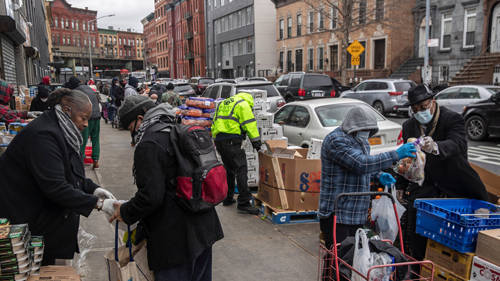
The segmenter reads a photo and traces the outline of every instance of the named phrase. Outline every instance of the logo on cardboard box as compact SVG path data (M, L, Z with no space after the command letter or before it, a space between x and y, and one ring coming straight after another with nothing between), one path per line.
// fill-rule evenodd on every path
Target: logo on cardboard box
M320 191L320 187L321 171L317 171L319 172L309 172L311 173L305 172L301 173L300 178L300 185L299 187L302 192L309 192L307 191L314 192L318 192Z

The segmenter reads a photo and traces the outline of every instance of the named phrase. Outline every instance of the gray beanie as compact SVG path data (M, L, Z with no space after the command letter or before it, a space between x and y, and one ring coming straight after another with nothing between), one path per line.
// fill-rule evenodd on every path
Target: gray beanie
M156 106L154 102L149 98L144 96L138 95L133 95L125 98L120 108L119 109L118 114L120 122L120 128L127 129L131 122L135 120L139 115L143 115L150 109Z

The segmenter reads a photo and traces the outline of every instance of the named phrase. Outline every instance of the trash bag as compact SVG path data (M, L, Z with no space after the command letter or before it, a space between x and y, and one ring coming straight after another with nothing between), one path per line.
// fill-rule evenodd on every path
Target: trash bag
M88 254L95 244L97 239L93 234L86 232L80 225L78 232L78 236L79 254L76 254L74 258L71 262L71 266L76 269L77 273L83 277L87 277L90 271Z
M421 186L423 183L425 178L425 174L424 169L425 169L426 157L425 153L421 151L421 146L423 137L417 139L413 138L408 139L407 143L413 143L417 151L415 158L405 158L400 160L393 168L394 171L405 178L409 181L416 183Z
M368 271L371 265L370 252L368 243L368 239L364 230L360 228L356 231L355 238L355 246L353 260L353 268L364 275L361 276L352 270L352 276L351 281L367 281L363 278L365 278ZM359 246L361 242L361 249Z
M398 214L398 218L396 219L391 199L386 196L382 196L378 199L372 200L372 211L371 216L372 220L376 222L376 225L382 240L389 240L394 242L397 236L398 232L398 224L397 220L400 220L401 216L406 210L397 199L395 189L393 185L391 192L396 201L396 205ZM385 187L385 192L388 192L387 187Z

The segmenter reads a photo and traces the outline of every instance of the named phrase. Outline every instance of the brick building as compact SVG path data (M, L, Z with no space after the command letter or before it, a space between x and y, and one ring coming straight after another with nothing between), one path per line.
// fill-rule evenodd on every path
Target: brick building
M278 70L284 72L297 71L320 72L336 77L340 76L340 64L343 46L339 46L340 40L343 36L340 29L340 18L335 8L331 6L332 1L315 1L313 6L302 0L273 0L277 9L276 17L277 61ZM352 18L354 23L353 30L349 35L349 41L358 40L365 48L365 52L361 55L359 69L355 72L350 63L350 54L346 57L347 78L357 77L363 79L386 77L398 69L402 63L413 55L413 36L409 29L414 24L411 10L415 5L415 0L400 1L394 0L367 0L365 1L357 1L353 9Z
M179 1L165 0L155 0L155 18L156 44L156 54L159 77L188 78L194 76L204 76L206 72L205 53L205 44L204 7L203 0L183 0Z
M106 58L139 60L143 60L144 46L143 38L143 34L130 31L130 28L126 31L116 30L112 27L107 28L109 29L98 29L99 33L100 56Z
M156 42L155 17L155 13L151 13L140 22L143 24L143 32L144 52L143 56L144 56L145 67L149 74L151 74L151 69L157 69L157 54Z

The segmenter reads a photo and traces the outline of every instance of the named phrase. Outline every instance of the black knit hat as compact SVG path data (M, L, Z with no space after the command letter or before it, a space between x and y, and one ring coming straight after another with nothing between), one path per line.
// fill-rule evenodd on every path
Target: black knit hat
M150 109L156 106L154 102L149 98L145 96L139 95L133 95L125 98L118 112L120 123L120 128L127 129L131 122L133 122L139 115L143 115Z
M434 94L427 86L423 85L418 85L413 87L408 90L408 102L404 105L406 106L410 106L432 98L434 97Z

